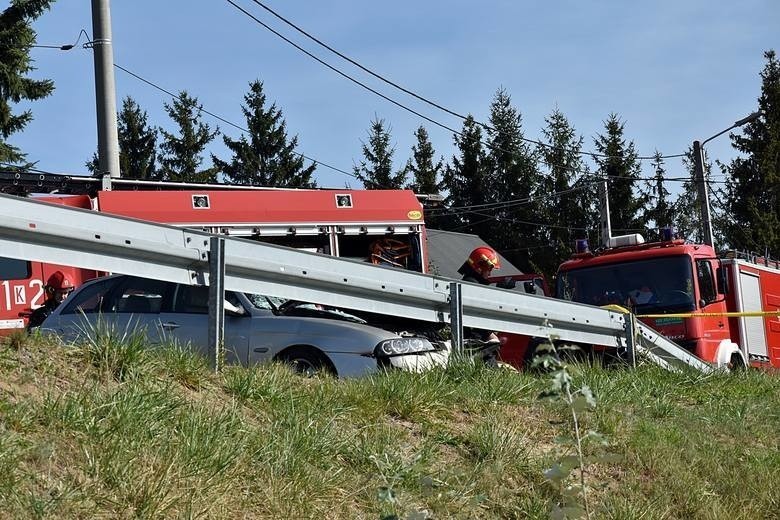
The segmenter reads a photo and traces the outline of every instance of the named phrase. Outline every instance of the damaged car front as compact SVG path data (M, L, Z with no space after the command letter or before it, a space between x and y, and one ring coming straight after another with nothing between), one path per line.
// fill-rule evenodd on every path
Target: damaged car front
M309 372L323 367L341 377L357 376L383 369L399 369L416 372L425 371L437 366L446 367L450 356L449 342L406 331L393 331L377 327L351 311L304 302L257 295L244 295L254 308L256 313L272 313L275 318L272 329L264 328L261 334L253 338L250 356L254 353L269 354L262 344L270 342L288 344L286 348L273 354L274 359L290 363L302 372ZM318 359L316 354L310 347L315 345L325 357Z

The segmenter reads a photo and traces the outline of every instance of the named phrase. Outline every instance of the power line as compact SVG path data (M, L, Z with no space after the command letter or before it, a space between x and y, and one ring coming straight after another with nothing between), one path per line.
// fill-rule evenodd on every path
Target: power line
M81 39L82 35L86 36L88 41L84 44L85 47L91 45L92 42L90 37L84 29L81 29L77 37L77 39L73 44L57 45L46 45L40 44L30 45L30 47L37 48L46 48L57 49L63 51L68 51L72 49L77 46Z
M404 87L380 74L368 68L319 39L292 22L258 0L251 0L257 5L307 38L339 57L379 80L433 107L465 121L467 117L451 109L445 107ZM240 7L231 0L225 0L229 3L271 32L304 53L346 78L360 85L386 100L419 116L432 123L451 131L452 129L412 110L370 88L316 57ZM550 149L567 151L596 158L602 158L609 159L614 157L604 154L557 146L521 136L522 141ZM685 153L676 154L657 157L653 156L638 156L636 160L645 160L674 158L686 156ZM474 120L477 124L489 131L496 131L493 127L485 123Z
M481 210L492 209L505 209L530 203L535 201L558 196L573 192L601 182L601 180L598 180L575 186L556 192L535 196L531 196L518 199L512 199L505 201L500 201L489 203L461 206L451 206L440 209L434 208L426 212L436 216L447 215L454 215L459 213L452 210L465 210L462 212L469 212L468 210L481 209ZM476 213L475 211L470 211Z
M409 112L433 124L449 131L460 136L460 132L421 113L385 95L362 82L352 77L321 59L286 37L259 19L231 0L226 0L227 2L275 35L324 66L352 82L400 108Z

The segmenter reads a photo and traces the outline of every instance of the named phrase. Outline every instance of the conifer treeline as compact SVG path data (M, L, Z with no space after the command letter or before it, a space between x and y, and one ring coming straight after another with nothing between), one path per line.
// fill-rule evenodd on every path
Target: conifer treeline
M687 179L679 189L670 189L667 170L677 171L680 165L667 163L659 150L644 169L633 142L625 137L625 122L614 112L604 120L604 129L589 144L557 108L545 120L540 143L526 139L521 115L505 89L499 89L491 102L489 122L482 124L469 115L453 139L456 151L449 160L437 156L426 129L419 126L409 159L397 170L393 164L394 149L389 124L377 116L371 121L367 141L362 142L362 159L354 165L353 174L366 188L410 188L419 193L439 193L445 197L444 207L427 212L428 226L477 234L522 269L551 274L560 261L570 255L575 238L586 237L597 243L597 184L607 180L613 232L617 234L640 232L652 238L660 227L674 224L687 239L700 240L691 149L681 162ZM297 149L297 136L289 137L281 109L267 102L260 80L252 81L241 105L248 131L238 139L221 136L231 157L210 156L211 166L203 164L208 145L220 135L220 129L204 122L201 104L184 90L165 109L173 124L169 129L150 125L146 112L131 98L126 98L117 116L121 174L128 178L208 182L221 181L239 184L287 187L317 187L313 176L317 164L307 165ZM716 164L726 178L725 185L711 184L714 232L719 245L780 257L780 66L774 51L766 51L758 105L759 117L731 135L732 145L741 154L728 164ZM10 135L21 132L32 119L31 109L14 115L16 103L41 99L53 93L54 82L27 77L34 68L28 52L36 39L30 23L50 7L51 0L18 0L0 13L0 61L6 74L0 74L0 160L7 165L29 166L25 152L7 142ZM93 172L98 168L95 156L86 164ZM704 162L707 177L713 168L711 161Z

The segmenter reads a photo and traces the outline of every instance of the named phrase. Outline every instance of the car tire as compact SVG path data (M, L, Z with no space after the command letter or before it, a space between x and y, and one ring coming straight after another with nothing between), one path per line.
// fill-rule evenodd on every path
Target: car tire
M309 347L292 347L287 349L278 355L278 360L290 366L293 371L306 377L313 377L322 374L336 375L335 368L325 354L315 348Z

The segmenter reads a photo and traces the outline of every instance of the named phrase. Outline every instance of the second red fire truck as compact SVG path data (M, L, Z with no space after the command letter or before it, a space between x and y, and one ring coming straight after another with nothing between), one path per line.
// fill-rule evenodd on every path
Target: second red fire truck
M670 229L661 241L646 244L640 235L619 236L612 246L596 252L590 251L582 241L575 256L559 267L554 294L558 298L599 306L615 304L628 308L641 320L701 359L715 365L732 367L743 365L780 368L780 266L777 261L753 257L739 258L735 255L720 259L711 246L687 243L673 237Z

